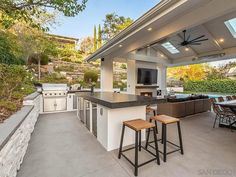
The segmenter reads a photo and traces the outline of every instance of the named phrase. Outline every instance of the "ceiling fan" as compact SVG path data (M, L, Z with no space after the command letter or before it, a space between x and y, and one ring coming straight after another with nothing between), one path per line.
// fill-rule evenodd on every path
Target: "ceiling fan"
M204 37L206 36L204 35L202 35L193 39L190 39L191 37L190 33L187 37L186 34L186 30L183 30L183 34L182 39L184 40L180 43L179 44L180 48L182 46L197 45L201 45L201 42L206 41L209 39Z

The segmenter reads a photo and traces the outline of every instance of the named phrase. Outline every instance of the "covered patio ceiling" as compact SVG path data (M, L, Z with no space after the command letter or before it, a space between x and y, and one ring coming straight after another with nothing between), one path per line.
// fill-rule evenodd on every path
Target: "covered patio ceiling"
M133 23L133 24L109 41L102 47L93 54L87 58L87 62L101 58L115 59L113 58L133 59L164 64L167 66L174 66L198 63L221 60L236 58L236 39L233 33L235 29L226 25L227 21L236 18L236 5L235 0L197 0L163 0L153 8ZM209 40L200 42L202 45L194 45L182 46L178 45L183 41L183 30L186 30L186 38L193 39L203 35ZM162 46L168 41L178 52L172 53Z

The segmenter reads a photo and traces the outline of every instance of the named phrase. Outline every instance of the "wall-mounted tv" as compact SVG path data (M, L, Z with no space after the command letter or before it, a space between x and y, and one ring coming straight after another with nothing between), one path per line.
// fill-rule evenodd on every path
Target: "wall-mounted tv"
M156 69L139 68L138 68L138 72L137 83L140 84L148 85L157 84L157 78L158 70Z

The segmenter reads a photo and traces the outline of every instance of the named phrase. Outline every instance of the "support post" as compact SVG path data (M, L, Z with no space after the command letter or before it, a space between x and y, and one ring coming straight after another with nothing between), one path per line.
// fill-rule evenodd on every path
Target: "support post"
M101 85L101 91L105 91L112 92L113 90L113 60L108 58L106 58L101 61L101 77L100 81Z

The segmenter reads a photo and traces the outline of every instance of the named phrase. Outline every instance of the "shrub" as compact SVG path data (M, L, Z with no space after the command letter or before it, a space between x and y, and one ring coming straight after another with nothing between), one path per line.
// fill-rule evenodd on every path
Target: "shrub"
M236 93L236 82L235 80L225 79L223 80L211 80L193 81L188 81L184 83L184 89L185 91L200 92L211 92L228 93Z
M68 83L68 79L67 81L66 77L63 76L59 73L51 73L53 74L46 75L41 81L41 83Z
M33 64L38 64L38 59L40 59L40 64L43 65L47 65L49 61L49 57L45 54L34 54L30 56L28 61L29 63L30 64L35 63Z
M17 109L17 104L14 102L6 100L0 100L0 107L1 109L5 109L9 111L16 111Z
M96 83L98 79L98 73L97 72L92 70L89 70L85 72L84 75L84 82L88 83L93 82L95 82Z
M32 82L32 75L28 72L25 70L27 69L22 66L18 65L9 65L1 64L0 67L0 97L3 98L10 100L14 92L18 91L24 94L25 93L23 88L26 87L32 92L33 92L34 88ZM28 90L26 93L29 94Z

